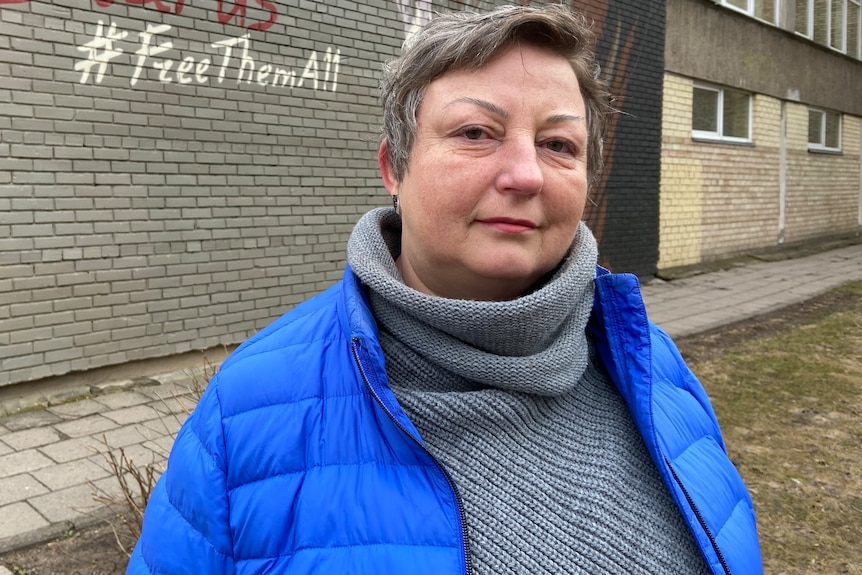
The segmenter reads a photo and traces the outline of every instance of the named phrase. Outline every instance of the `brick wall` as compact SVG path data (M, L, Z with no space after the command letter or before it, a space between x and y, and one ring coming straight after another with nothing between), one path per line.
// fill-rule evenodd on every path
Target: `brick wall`
M401 0L310 2L306 0L0 0L0 386L110 365L238 343L298 303L341 278L346 238L361 213L388 202L375 165L379 118L377 92L380 63L398 53L405 37L436 10L483 9L505 2ZM621 139L604 190L606 199L591 221L602 233L603 260L628 271L651 273L655 264L659 132L654 128L659 113L664 4L652 1L574 3L596 19L603 68L615 78L617 93L634 86L638 94L620 103L627 114L619 125Z
M660 236L658 268L695 264L700 261L702 246L702 220L704 180L702 175L703 161L688 149L691 137L692 84L690 80L666 73L664 81L662 124L661 187L659 210L660 214L659 223Z
M28 1L16 3L0 0L0 299L0 386L64 373L239 342L283 312L341 278L345 240L359 214L388 202L376 168L378 115L377 89L379 64L397 53L410 27L430 15L430 2L351 2L171 0Z
M780 151L781 101L764 95L755 95L752 101L752 145L743 145L695 141L691 138L692 79L666 73L664 85L659 269L692 265L776 247L780 242L780 190L781 168ZM859 231L858 210L860 195L859 119L845 114L843 148L841 155L808 152L808 107L801 104L785 103L787 112L787 156L784 242L790 243Z
M807 143L808 131L808 106L789 103L787 107L788 125L788 161L786 223L786 241L791 243L804 241L830 234L851 233L859 230L859 207L862 184L860 161L860 118L844 115L842 125L842 152L838 154L809 152Z

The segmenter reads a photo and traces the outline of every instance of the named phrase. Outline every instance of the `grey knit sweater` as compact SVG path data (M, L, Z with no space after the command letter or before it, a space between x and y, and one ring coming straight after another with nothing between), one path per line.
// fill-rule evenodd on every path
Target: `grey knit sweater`
M452 476L461 494L475 575L545 573L653 575L710 573L683 519L662 482L625 405L594 352L585 331L592 304L597 244L582 223L570 253L553 276L534 292L509 302L481 302L438 298L412 290L403 283L394 261L400 252L400 218L390 209L376 209L361 218L348 243L348 263L367 287L393 392L428 447Z

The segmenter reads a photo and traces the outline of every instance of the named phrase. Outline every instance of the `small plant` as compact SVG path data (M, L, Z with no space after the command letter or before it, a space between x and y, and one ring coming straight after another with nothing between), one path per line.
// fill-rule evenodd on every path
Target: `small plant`
M144 512L161 470L156 468L155 464L137 465L127 456L123 448L115 452L108 447L104 456L111 472L119 484L121 496L103 493L97 493L94 497L97 501L112 509L120 509L109 523L113 531L118 546L129 557L136 541L140 536Z

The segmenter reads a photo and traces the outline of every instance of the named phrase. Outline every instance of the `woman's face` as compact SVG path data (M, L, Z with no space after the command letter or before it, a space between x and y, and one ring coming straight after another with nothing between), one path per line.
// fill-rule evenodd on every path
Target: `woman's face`
M481 69L450 72L431 82L417 112L417 133L404 177L396 181L383 142L378 159L388 193L398 195L403 224L402 250L398 265L406 284L425 293L450 298L480 300L509 300L524 294L537 280L557 266L571 244L584 208L587 191L587 132L585 107L574 71L564 58L531 45L512 46Z

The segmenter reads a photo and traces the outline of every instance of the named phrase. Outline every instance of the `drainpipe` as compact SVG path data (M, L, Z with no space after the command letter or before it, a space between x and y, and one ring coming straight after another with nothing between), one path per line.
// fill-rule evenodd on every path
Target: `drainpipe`
M777 242L779 246L783 245L785 240L786 211L787 161L787 144L786 140L787 126L787 107L786 103L783 99L780 103L780 124L779 147L779 209ZM860 211L860 217L862 217L862 211ZM862 209L862 203L859 208Z

